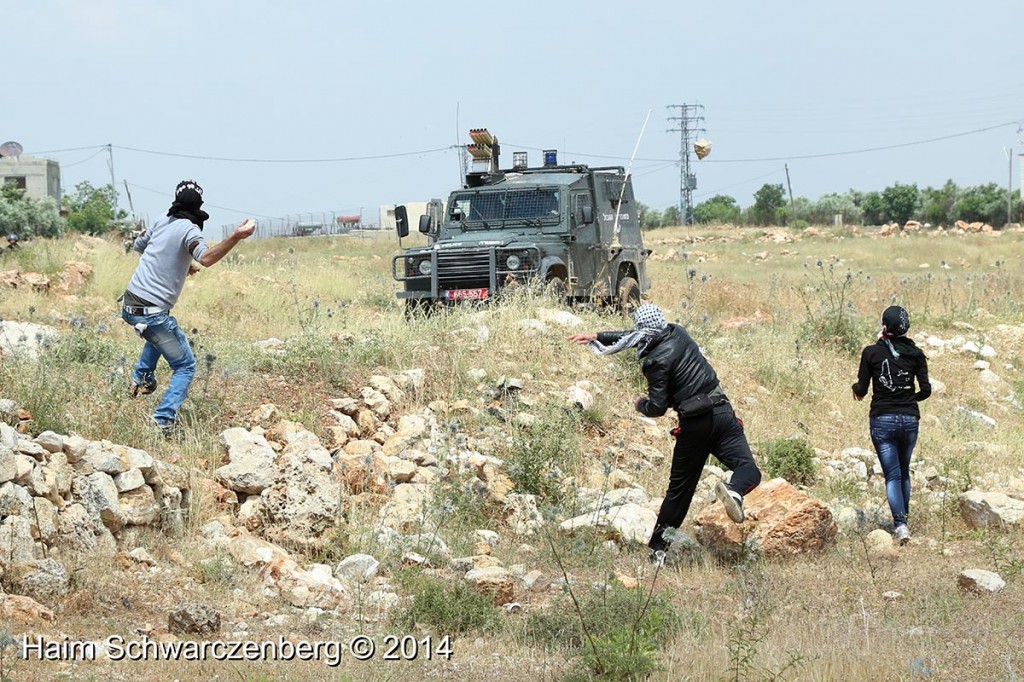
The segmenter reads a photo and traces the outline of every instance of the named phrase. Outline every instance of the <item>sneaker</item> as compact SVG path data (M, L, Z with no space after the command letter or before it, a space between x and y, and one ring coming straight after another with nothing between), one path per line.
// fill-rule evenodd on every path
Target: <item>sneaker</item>
M900 525L895 528L894 535L895 539L899 542L900 545L906 545L910 541L911 537L908 526L906 525Z
M665 565L666 557L666 551L651 549L648 556L648 562L653 566L662 567Z
M171 440L179 440L181 436L180 426L175 422L162 421L155 419L152 422L153 426L164 439Z
M719 481L715 487L715 493L717 498L723 505L727 514L732 521L738 524L742 523L745 518L743 507L743 500L741 495L728 489L723 482Z
M155 379L139 384L133 380L130 380L129 394L132 399L136 398L142 395L146 395L154 393L157 387L157 383Z

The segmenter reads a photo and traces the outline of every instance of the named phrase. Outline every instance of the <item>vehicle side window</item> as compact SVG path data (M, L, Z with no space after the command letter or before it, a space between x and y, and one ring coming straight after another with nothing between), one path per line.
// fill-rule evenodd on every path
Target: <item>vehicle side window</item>
M586 193L576 194L574 198L574 205L573 209L575 218L578 225L584 224L584 207L591 207L591 195Z

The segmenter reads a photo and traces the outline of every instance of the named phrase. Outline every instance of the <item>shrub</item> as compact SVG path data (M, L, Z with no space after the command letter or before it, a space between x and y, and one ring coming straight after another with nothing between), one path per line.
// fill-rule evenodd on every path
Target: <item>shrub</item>
M852 301L858 287L852 272L848 271L843 275L838 274L834 263L825 264L820 258L815 265L820 275L820 281L816 284L800 289L799 293L803 301L807 318L803 326L804 335L817 342L829 344L847 351L852 354L858 350L860 334L855 321L855 311Z
M617 585L592 591L577 612L571 598L564 594L547 611L532 611L526 621L526 637L532 643L550 648L565 647L578 651L585 668L569 679L599 679L624 680L645 679L657 668L656 653L658 645L663 644L680 628L681 620L669 598L640 589L627 589ZM587 636L594 638L592 646ZM585 632L581 619L586 625Z
M813 482L815 475L814 452L810 445L803 439L778 439L761 442L758 447L761 466L770 477L781 477L794 484L809 485Z
M393 624L407 632L417 625L427 626L442 634L459 634L474 630L491 631L500 621L500 610L494 605L490 596L477 592L463 580L450 581L416 574L407 580L407 587L413 595L411 602L396 611L393 617Z
M792 227L795 229L802 230L807 229L810 225L808 221L802 219L798 219L792 222Z
M515 485L517 492L533 494L548 504L557 504L565 497L561 482L565 475L573 470L578 463L582 428L579 419L575 414L564 411L554 411L550 417L540 420L531 426L520 429L503 454L509 476Z

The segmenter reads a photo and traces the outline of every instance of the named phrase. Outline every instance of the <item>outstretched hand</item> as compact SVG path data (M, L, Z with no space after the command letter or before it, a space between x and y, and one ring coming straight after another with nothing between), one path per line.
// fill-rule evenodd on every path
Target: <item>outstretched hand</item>
M246 239L254 233L256 228L256 221L250 218L246 218L243 222L239 224L235 231L235 235L240 239Z
M598 334L594 333L577 333L567 337L567 341L580 345L586 345L591 341L596 340Z

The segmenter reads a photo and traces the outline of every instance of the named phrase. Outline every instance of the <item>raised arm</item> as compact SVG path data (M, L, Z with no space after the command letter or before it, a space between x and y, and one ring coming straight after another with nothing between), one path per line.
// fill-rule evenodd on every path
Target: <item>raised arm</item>
M205 267L209 267L220 261L226 255L240 242L253 234L256 226L255 222L248 218L240 224L230 236L215 245L204 250L196 259Z

